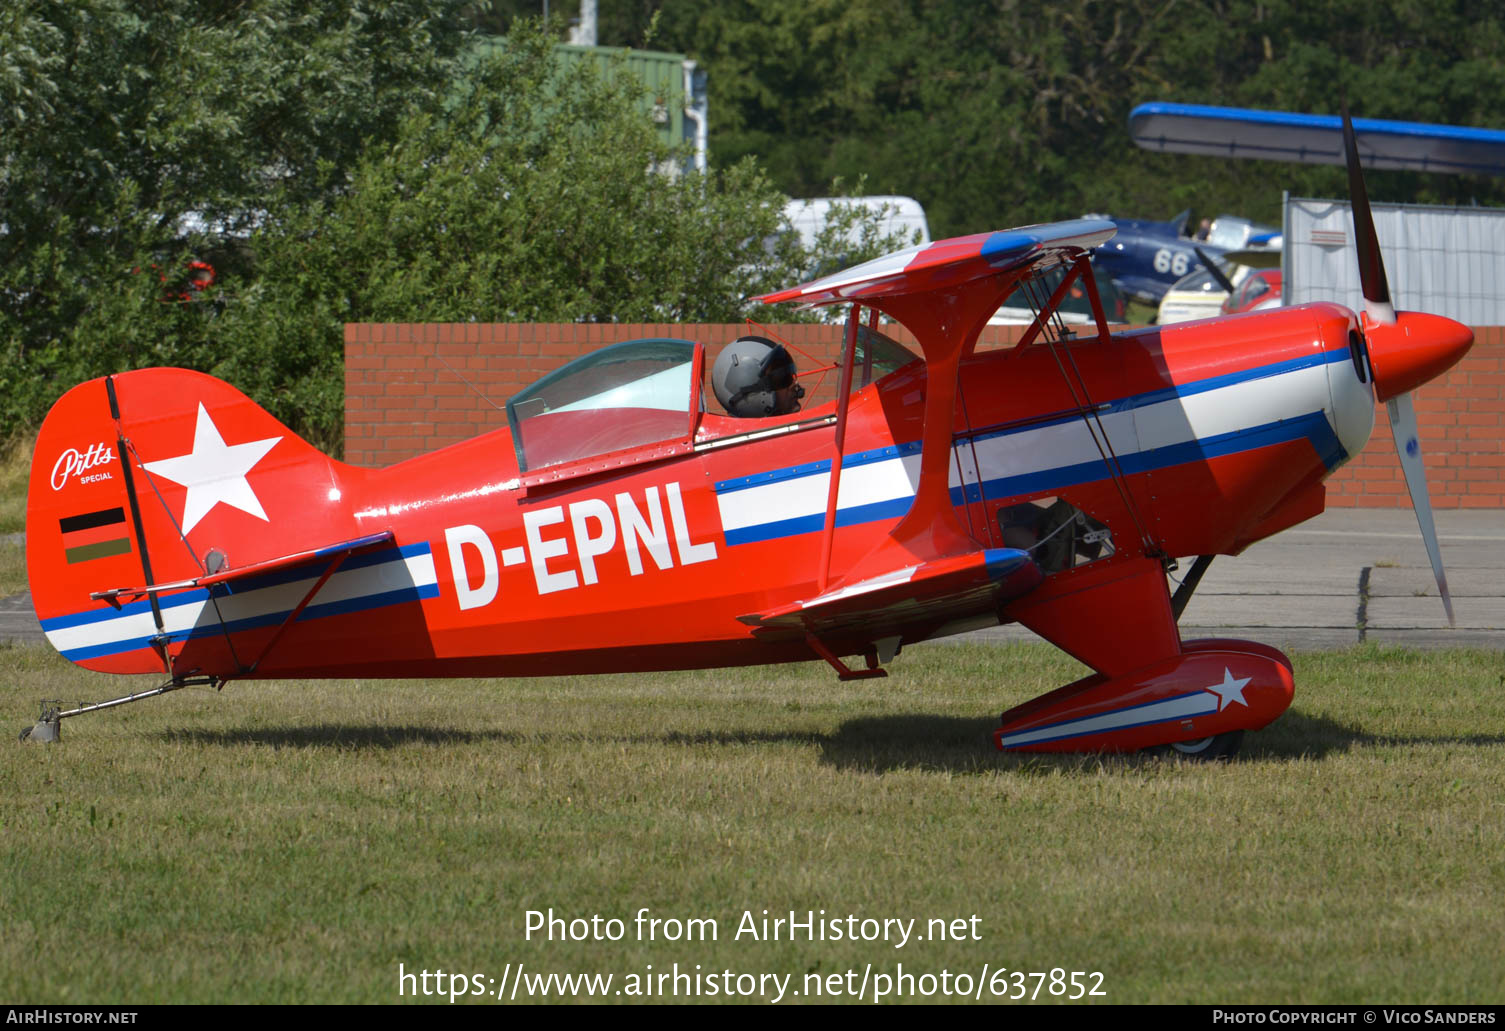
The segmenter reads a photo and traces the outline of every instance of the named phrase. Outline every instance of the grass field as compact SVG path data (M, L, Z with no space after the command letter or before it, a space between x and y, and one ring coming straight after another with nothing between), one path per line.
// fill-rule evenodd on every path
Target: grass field
M1156 760L998 756L985 740L1000 708L1079 675L1074 663L1041 646L936 645L908 650L888 680L840 684L820 664L723 672L521 681L274 683L185 692L66 722L60 746L15 742L40 697L100 699L128 682L78 673L43 648L0 651L9 739L0 749L0 998L22 1002L398 1002L398 968L501 977L521 962L528 972L638 974L672 969L786 974L802 1002L805 974L887 972L1100 971L1107 1002L1499 1002L1505 995L1505 669L1498 654L1362 650L1297 656L1297 704L1228 766ZM885 918L976 918L980 940L889 942L734 939L743 911ZM528 940L525 912L552 908L558 916L623 918L621 942ZM644 906L657 918L715 918L718 941L636 941L631 917Z

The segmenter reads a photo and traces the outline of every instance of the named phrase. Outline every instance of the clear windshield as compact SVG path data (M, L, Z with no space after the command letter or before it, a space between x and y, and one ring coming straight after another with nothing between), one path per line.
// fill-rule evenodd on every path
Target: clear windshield
M906 348L878 330L859 325L852 383L854 389L858 389L916 360L916 356Z
M651 339L621 343L579 358L511 398L505 405L521 472L645 444L687 436L696 345L685 340Z

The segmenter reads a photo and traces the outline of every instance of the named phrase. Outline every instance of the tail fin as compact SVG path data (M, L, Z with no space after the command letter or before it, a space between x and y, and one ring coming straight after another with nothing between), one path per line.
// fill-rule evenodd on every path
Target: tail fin
M69 659L94 670L124 673L163 672L164 656L151 642L163 636L163 604L154 593L124 606L94 597L107 592L200 577L227 567L244 567L358 534L347 495L363 472L322 455L236 389L212 377L181 369L146 369L90 381L73 388L54 405L40 429L31 470L27 511L27 564L33 603L48 639Z

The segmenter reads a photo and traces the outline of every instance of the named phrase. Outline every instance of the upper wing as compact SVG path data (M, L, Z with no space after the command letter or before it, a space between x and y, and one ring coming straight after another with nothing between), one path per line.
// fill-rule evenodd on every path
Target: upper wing
M1106 241L1115 233L1115 225L1103 219L1082 219L948 239L908 248L800 286L784 289L754 299L769 304L794 301L812 305L848 302L885 296L917 293L950 287L1012 271L1041 271Z
M1160 151L1344 166L1342 123L1340 116L1157 102L1139 105L1130 114L1130 134L1139 147ZM1505 175L1505 130L1370 119L1352 120L1365 168Z

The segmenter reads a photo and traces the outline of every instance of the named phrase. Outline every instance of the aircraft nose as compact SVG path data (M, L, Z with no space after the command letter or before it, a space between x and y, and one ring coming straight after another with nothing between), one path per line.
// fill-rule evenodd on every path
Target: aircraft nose
M1401 311L1393 324L1368 324L1365 332L1376 395L1382 402L1407 392L1436 377L1458 362L1473 344L1474 337L1472 329L1448 317L1418 312Z

